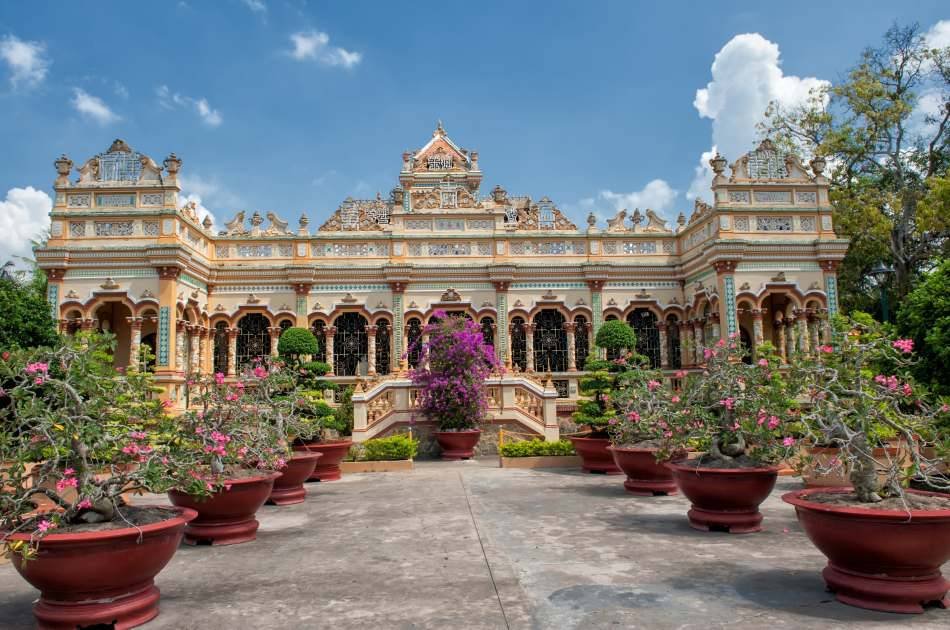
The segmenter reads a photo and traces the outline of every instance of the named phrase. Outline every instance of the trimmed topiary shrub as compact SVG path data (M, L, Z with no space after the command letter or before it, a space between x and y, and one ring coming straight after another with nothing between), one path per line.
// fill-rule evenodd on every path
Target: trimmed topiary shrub
M575 455L575 450L572 443L568 440L561 440L554 442L550 442L538 439L513 442L509 442L504 444L499 447L499 454L504 457L526 457L549 456L568 456Z
M317 353L319 348L318 343L316 338L310 330L304 328L290 327L283 332L280 337L278 343L278 353L281 357L295 360L304 355L311 355Z
M403 434L381 438L374 438L362 443L362 452L359 458L362 461L386 461L405 460L414 458L417 452L418 440Z
M595 340L596 345L609 351L616 351L625 349L630 350L634 350L636 346L636 335L632 328L625 322L618 320L612 320L603 323L596 335Z

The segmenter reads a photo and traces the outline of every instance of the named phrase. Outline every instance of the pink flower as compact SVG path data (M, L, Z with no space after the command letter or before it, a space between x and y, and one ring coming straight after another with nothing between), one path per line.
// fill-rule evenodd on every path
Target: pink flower
M612 426L617 424L617 419L615 418L611 418L608 422L608 424Z
M167 399L162 401L162 406L165 408L172 408L175 404L170 400Z
M727 397L719 401L720 404L730 410L734 409L735 403L735 399L731 397Z
M72 487L74 488L78 486L78 480L74 477L70 477L66 478L63 478L57 481L56 486L57 491L61 492L67 488Z
M780 419L776 416L772 415L770 417L767 425L769 430L773 430L777 428L781 423Z
M68 468L64 469L63 474L66 477L70 477L75 475L75 469L74 469L70 467L66 467Z
M795 443L795 439L792 437L788 436L783 439L783 446L788 447L792 447Z
M93 506L92 505L91 501L87 498L83 498L77 505L78 509L82 510L85 509L89 509Z
M218 372L214 374L214 379L217 385L221 385L223 384L225 379L225 375L220 372Z
M641 420L640 414L636 411L632 411L627 415L628 419L634 422L637 422Z
M726 342L724 339L720 339L715 343L716 347L722 348L726 346Z
M648 390L652 392L653 391L654 391L661 386L660 382L656 380L649 380L647 384Z
M739 337L740 336L738 332L733 332L728 335L730 339L735 339Z
M256 366L253 370L254 376L260 379L265 378L267 374L267 370L261 366Z
M826 354L830 354L834 352L834 348L832 346L828 345L819 345L818 350L822 353Z
M911 396L913 393L911 385L907 383L904 383L902 387L902 393L906 396Z
M680 398L678 395L673 395L671 398L671 402L674 403L679 403L681 399Z
M46 519L40 521L37 525L37 530L44 533L51 529L54 529L56 526L56 524Z
M765 368L769 367L769 363L767 359L763 358L760 358L757 363L760 367L764 367Z
M892 342L892 347L899 350L903 353L907 354L913 352L914 342L912 339L905 339L901 338L903 339L898 339Z
M708 359L715 356L716 352L713 350L709 348L704 348L703 351L703 355L705 359Z
M674 375L678 378L683 378L687 376L687 371L685 370L678 370Z

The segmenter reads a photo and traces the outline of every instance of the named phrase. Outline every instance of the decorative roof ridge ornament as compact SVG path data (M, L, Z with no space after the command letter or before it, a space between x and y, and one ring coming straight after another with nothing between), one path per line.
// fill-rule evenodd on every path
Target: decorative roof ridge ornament
M254 294L255 293L250 293L248 296L247 301L246 299L247 304L257 304L261 302L261 299Z
M624 224L627 214L627 209L621 209L611 218L607 219L607 232L626 232L627 228Z
M119 288L119 284L114 281L111 277L107 277L105 281L99 286L105 290L115 290Z
M345 295L341 300L342 303L353 304L351 303L355 303L358 301L352 294L348 292Z
M448 288L442 295L440 299L441 302L458 302L462 301L461 295L453 288Z

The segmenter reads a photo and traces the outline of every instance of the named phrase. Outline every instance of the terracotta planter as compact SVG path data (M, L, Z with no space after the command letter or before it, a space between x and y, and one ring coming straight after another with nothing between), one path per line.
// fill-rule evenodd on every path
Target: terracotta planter
M65 630L99 625L103 627L130 628L144 624L158 615L159 590L154 584L154 578L166 565L177 550L187 523L198 515L194 510L186 508L168 508L172 519L139 527L77 533L51 534L40 540L36 559L23 561L17 556L11 560L18 572L34 587L40 591L40 597L34 604L34 613L39 628ZM15 534L11 539L29 541L29 535Z
M569 437L582 461L581 467L584 472L607 474L623 474L615 462L611 453L608 449L611 441L607 438L595 438Z
M308 451L321 454L322 456L309 477L308 481L332 481L341 479L341 471L340 464L349 452L353 443L351 439L331 442L311 442L303 445Z
M437 431L433 433L442 451L441 456L442 460L454 461L468 459L474 457L474 451L480 439L481 431L477 429L473 430L457 431Z
M807 455L813 460L805 466L802 472L802 479L806 488L845 487L851 487L848 471L842 465L827 473L819 472L823 468L828 468L830 462L840 456L840 449L832 447L818 447L812 446L805 449ZM872 455L877 461L887 461L887 457L899 461L902 468L909 464L909 456L906 449L899 445L891 445L893 446L873 448ZM887 470L881 470L878 475L881 482L885 481L887 477Z
M624 483L625 491L638 496L654 496L675 494L677 490L672 471L656 460L657 448L623 448L609 445L608 450L611 454L615 463L627 477ZM687 455L683 453L674 459L684 459Z
M794 490L781 498L795 507L798 519L810 540L829 560L822 574L828 587L842 603L873 610L903 613L921 613L925 603L936 602L945 608L950 606L947 596L950 584L941 574L941 565L950 559L950 509L910 511L868 509L810 502L809 497L816 494L849 492L851 488L841 489L822 489ZM936 494L910 490L914 494Z
M672 471L677 486L691 503L688 517L690 526L701 531L724 531L735 534L760 531L763 517L758 508L771 492L777 480L778 467L722 469L700 468L669 462L664 465Z
M273 488L268 498L267 503L280 506L300 503L305 500L306 494L304 483L312 475L318 460L322 458L322 453L308 451L309 450L295 450L293 455L274 482Z
M198 512L198 516L185 527L184 542L191 545L203 544L224 545L254 541L259 524L255 517L256 513L264 504L270 495L275 479L281 474L277 472L267 472L257 476L227 481L227 487L207 498L195 497L175 490L169 491L168 495L174 505L190 508Z

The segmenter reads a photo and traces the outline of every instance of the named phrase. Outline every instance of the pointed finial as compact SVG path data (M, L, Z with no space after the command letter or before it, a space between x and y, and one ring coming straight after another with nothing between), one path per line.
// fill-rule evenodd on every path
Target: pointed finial
M442 122L440 118L437 122L437 127L433 134L434 138L435 137L445 136L445 131Z
M683 227L686 223L686 218L684 214L685 213L680 212L677 218L677 224Z

